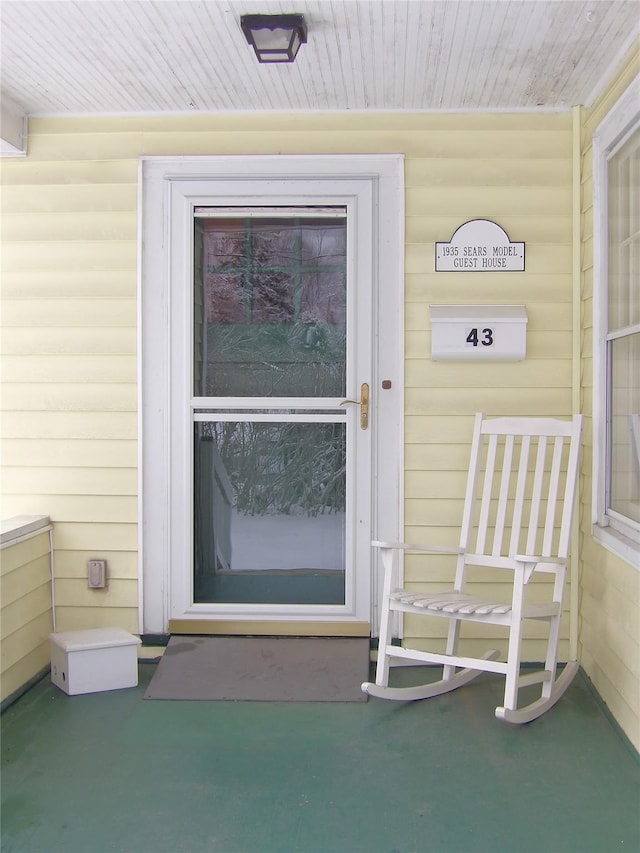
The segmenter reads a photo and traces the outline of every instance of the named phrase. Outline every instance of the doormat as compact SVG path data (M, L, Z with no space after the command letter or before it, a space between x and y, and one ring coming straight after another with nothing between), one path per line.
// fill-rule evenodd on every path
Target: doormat
M311 638L172 636L145 693L144 699L306 702L353 702L366 701L367 697L360 689L361 683L369 679L369 638Z

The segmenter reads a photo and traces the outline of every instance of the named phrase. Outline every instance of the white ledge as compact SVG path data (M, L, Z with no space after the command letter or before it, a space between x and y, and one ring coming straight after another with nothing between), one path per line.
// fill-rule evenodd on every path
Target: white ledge
M0 521L0 547L12 544L18 540L29 536L44 532L50 528L50 518L47 516L35 515L21 515Z

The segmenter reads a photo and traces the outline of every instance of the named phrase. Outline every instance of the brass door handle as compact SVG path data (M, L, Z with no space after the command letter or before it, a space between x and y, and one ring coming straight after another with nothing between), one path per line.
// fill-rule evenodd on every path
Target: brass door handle
M354 400L348 399L341 401L340 405L352 404L360 406L360 423L361 429L365 430L368 428L369 418L369 385L366 383L362 383L361 388L361 400Z

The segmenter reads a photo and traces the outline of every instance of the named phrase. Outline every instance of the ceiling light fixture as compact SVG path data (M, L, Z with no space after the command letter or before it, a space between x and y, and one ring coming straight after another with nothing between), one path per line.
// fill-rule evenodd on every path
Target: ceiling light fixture
M300 45L307 42L307 28L303 16L298 14L282 14L274 15L249 14L241 16L241 27L249 44L252 46L260 63L294 63Z

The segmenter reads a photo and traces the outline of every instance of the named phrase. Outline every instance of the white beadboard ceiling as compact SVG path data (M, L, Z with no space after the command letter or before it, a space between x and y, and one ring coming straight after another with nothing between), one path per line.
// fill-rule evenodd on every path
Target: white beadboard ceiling
M4 99L26 115L169 112L367 110L442 110L564 109L591 101L639 32L640 8L638 0L319 0L283 2L240 0L79 0L1 0L0 5L1 86ZM303 13L308 25L308 43L302 46L295 64L259 65L240 30L241 13Z

